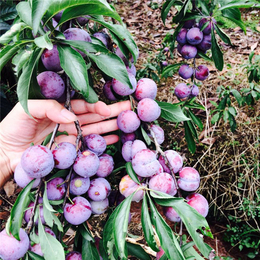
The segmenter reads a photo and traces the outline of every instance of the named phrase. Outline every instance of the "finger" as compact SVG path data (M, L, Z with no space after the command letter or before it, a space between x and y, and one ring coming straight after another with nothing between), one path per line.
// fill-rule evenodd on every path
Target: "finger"
M88 113L83 115L79 115L78 117L78 121L79 119L81 125L83 125L91 123L99 122L105 119L106 118L110 118L117 117L122 111L131 109L131 105L130 101L125 101L119 102L109 105L109 107L111 111L110 115L107 117L101 116L100 114L92 113Z
M28 100L28 108L31 115L36 119L43 119L48 118L52 121L56 123L70 123L76 120L78 120L77 119L76 115L69 111L65 108L59 103L55 100ZM20 109L23 109L19 103Z
M89 103L83 100L71 100L72 110L73 110L75 114L80 115L78 114L93 113L98 114L102 116L110 116L111 112L111 111L108 105L101 101L99 101L95 103Z
M110 145L115 143L119 141L119 136L115 135L106 135L108 136L104 136L105 142L106 140L107 145Z
M118 130L117 121L116 119L111 119L113 120L104 121L97 123L86 125L82 127L83 135L88 135L93 133L101 135L107 133Z

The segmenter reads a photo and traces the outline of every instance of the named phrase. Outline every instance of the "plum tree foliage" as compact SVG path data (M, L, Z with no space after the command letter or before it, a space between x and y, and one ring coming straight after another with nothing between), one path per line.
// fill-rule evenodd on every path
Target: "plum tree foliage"
M71 96L76 92L78 96L91 103L97 102L99 97L95 91L94 75L98 73L106 82L104 86L104 94L108 100L131 99L132 109L123 112L116 118L122 141L119 146L122 151L121 165L117 169L113 158L109 153L103 137L94 133L84 137L80 130L79 122L74 122L79 135L75 144L65 143L56 144L56 148L51 149L56 137L60 134L57 126L41 145L33 145L25 151L15 172L16 183L23 187L16 200L5 228L0 234L5 241L5 247L0 247L0 256L3 260L24 257L28 259L109 259L127 259L128 255L133 255L140 259L152 259L141 246L127 243L130 206L133 200L142 203L141 223L147 245L164 259L179 260L189 259L193 256L202 259L194 249L194 244L204 257L208 259L212 250L203 240L204 235L213 237L205 218L209 210L208 201L200 194L196 193L200 180L199 173L192 167L183 167L183 160L179 153L173 150L162 151L161 145L164 141L164 133L157 121L159 117L175 123L184 122L185 130L189 135L196 135L196 126L201 127L201 121L191 112L191 108L204 109L194 101L199 89L194 82L191 86L181 83L175 94L181 101L177 104L156 101L157 85L152 79L146 78L136 80L135 64L139 54L138 47L113 6L103 0L44 0L19 1L16 7L18 15L10 29L0 37L1 50L0 55L0 71L11 60L18 79L17 86L18 99L28 115L27 99L42 98L50 98L65 103L65 107L69 108ZM221 52L214 36L216 32L225 43L230 43L228 36L220 29L212 16L217 5L223 16L235 21L244 30L243 24L239 16L239 8L255 6L255 1L196 1L188 0L182 1L166 0L162 8L162 20L165 21L170 8L178 5L179 11L173 19L173 23L179 23L175 35L179 45L179 51L185 59L190 59L208 56L204 52L211 48L215 50L212 57L218 69L222 69L223 63ZM163 207L166 218L185 226L193 241L183 246L181 237L172 230L158 210L157 204ZM205 66L194 68L184 65L180 68L179 75L185 79L192 78L205 81L209 73ZM95 236L85 223L94 215L98 215L107 212L107 218L100 238ZM69 228L75 231L74 251L69 253L63 238ZM122 173L120 180L117 184L120 195L113 199L114 181L117 171ZM194 152L194 142L188 149ZM23 218L27 224L24 233ZM16 254L9 254L15 248ZM192 192L184 199L188 192Z

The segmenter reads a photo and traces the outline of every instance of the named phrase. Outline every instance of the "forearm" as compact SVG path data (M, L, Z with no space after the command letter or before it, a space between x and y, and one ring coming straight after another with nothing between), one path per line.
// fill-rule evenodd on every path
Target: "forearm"
M12 171L9 158L8 157L2 149L0 146L0 188L2 188L6 182L10 179L12 175Z

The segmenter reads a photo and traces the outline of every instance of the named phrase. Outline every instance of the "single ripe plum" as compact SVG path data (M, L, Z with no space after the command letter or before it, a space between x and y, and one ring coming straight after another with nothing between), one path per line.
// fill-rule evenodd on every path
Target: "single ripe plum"
M54 159L51 150L46 147L47 146L39 145L33 145L35 146L31 146L24 151L21 158L21 165L23 169L30 177L35 178L41 178L47 175L53 170L54 166Z
M200 176L198 172L195 168L191 167L183 167L179 172L179 177L178 182L179 188L185 191L194 191L199 187L200 181Z
M119 190L122 195L126 197L130 196L131 194L141 187L141 186L132 180L129 175L125 175L121 180L119 184ZM135 193L132 199L132 201L138 202L143 199L144 193L143 189L141 189Z
M55 164L55 168L62 169L66 169L70 167L74 162L77 156L76 146L74 144L67 142L60 142L52 152L54 158Z
M135 172L138 176L143 177L150 177L159 172L160 164L158 160L156 159L156 155L152 150L148 149L143 149L135 154L132 160L132 165Z
M111 40L110 36L106 33L102 32L97 32L93 34L93 38L94 37L98 39L105 45L107 49L111 50L112 44L111 45Z
M60 63L59 55L57 47L57 45L53 45L53 47L51 50L45 49L42 54L41 57L42 62L45 68L49 71L51 71L58 72L62 70Z
M203 65L200 65L196 68L195 73L195 78L198 80L203 81L208 78L209 74L209 68L208 70L207 66Z
M137 130L139 127L141 123L140 120L135 112L131 110L124 110L118 115L117 120L117 124L119 129L125 133L131 133Z
M126 68L128 72L129 73L133 74L136 78L136 68L134 64L132 63L128 63L130 64L126 66Z
M103 200L108 197L111 191L111 188L110 183L104 178L100 177L98 178L92 179L90 182L90 186L87 193L88 193L89 198L94 201L99 201Z
M90 201L92 212L94 214L95 214L99 215L103 213L107 210L109 206L109 201L107 197L106 199L105 199L101 201Z
M40 87L41 92L44 97L48 99L54 99L56 100L60 98L64 92L65 90L65 84L63 80L56 72L50 71L43 71L45 72L41 72L37 77L37 81Z
M72 195L81 195L85 194L88 190L90 186L90 179L88 177L84 178L80 176L77 176L73 177L70 183L70 188L69 190Z
M29 223L30 217L32 213L34 204L34 202L30 202L27 208L28 208L25 212L24 216L24 220L28 223ZM38 204L37 206L39 209L40 216L42 224L45 224L46 223L44 218L43 209L43 205L42 207L43 200L41 196L38 200ZM36 225L38 225L38 219L33 223Z
M127 141L134 141L136 138L136 136L134 132L130 133L126 133L122 132L121 136L121 140L123 144Z
M112 80L109 80L104 84L103 89L103 93L105 97L111 101L116 101L117 99L112 91Z
M196 46L191 45L187 44L186 44L184 45L183 45L180 51L181 54L183 58L188 59L192 59L196 57L198 51L197 50Z
M192 27L194 28L189 29L186 36L187 42L192 45L196 45L200 43L203 39L203 32L201 32L199 28L196 27Z
M176 173L182 168L183 164L183 160L179 153L173 150L166 150L165 153L165 155L174 173ZM169 166L166 165L164 159L162 155L160 155L158 159L163 168L165 172L169 173L171 172Z
M135 94L135 97L138 101L144 98L146 98L155 99L155 98L157 94L157 85L152 79L148 78L140 78L142 79L138 80L136 90L134 96Z
M84 41L88 42L92 42L91 38L88 32L82 29L78 28L68 28L68 29L63 32L65 33L63 33L66 39L67 40ZM77 51L84 57L87 55L84 52L80 51Z
M192 77L194 71L192 67L191 68L188 64L184 64L180 66L179 71L179 75L184 79L188 79Z
M177 97L177 98L181 99L185 99L189 97L191 93L191 89L190 86L189 86L185 83L180 83L175 87L174 92Z
M146 122L150 122L154 121L158 119L161 113L161 109L159 105L158 105L156 101L150 98L144 98L138 102L137 108L137 112L138 116L142 121Z
M195 19L190 19L192 20L188 20L184 22L183 27L184 28L189 29L193 27L195 23Z
M164 67L168 65L168 62L166 61L162 61L162 66L164 66Z
M181 54L181 52L183 45L182 45L178 43L176 49L177 47L177 51Z
M18 186L19 186L23 188L27 186L34 178L30 177L23 169L20 162L18 164L15 169L14 174L14 179ZM40 182L41 179L39 178L37 179L35 179L34 184L33 182L32 188L34 188L38 186Z
M207 35L205 34L202 41L196 46L200 49L198 50L205 51L206 51L210 49L212 44L211 43L211 34Z
M158 125L152 124L150 127L150 133L151 131L153 132L158 143L158 144L162 144L163 143L165 138L164 135L164 130ZM149 136L153 136L150 134L152 133L148 134Z
M181 220L181 219L177 212L171 207L164 207L163 210L164 214L168 220L172 221L173 222L180 222Z
M186 198L188 204L195 209L204 217L206 217L208 213L209 207L208 201L206 199L203 195L196 193L195 193L188 195Z
M104 178L110 175L112 172L114 168L114 160L112 156L108 154L103 154L99 157L100 163L100 164L96 174L98 177L102 177Z
M169 194L169 195L174 196L177 192L177 188L175 184L175 182L172 176L169 174L165 172L164 172L162 173L161 173L151 177L149 181L149 188L155 191L158 191Z
M65 259L66 260L82 260L82 256L80 252L74 251L69 252L66 256Z
M89 150L86 150L79 154L78 155L73 165L73 168L76 173L81 176L85 178L88 177L90 177L96 174L97 171L100 164L100 162L98 156L93 152Z
M19 233L20 242L19 240L18 240L12 235L9 236L6 231L6 229L3 229L0 233L0 239L1 243L0 250L0 258L4 260L16 260L21 258L25 255L29 248L30 244L29 238L27 234L24 230L20 228Z
M85 136L84 137L84 142L88 149L93 152L97 154L99 156L105 152L107 146L106 143L105 138L98 134L90 134Z
M187 38L186 38L188 30L186 28L182 28L179 32L176 37L176 40L179 44L183 45L187 43Z
M198 86L194 84L193 86L192 84L191 91L190 97L192 97L190 98L198 96L199 92L199 90Z
M201 29L204 25L205 23L209 22L207 26L204 28L202 32L205 34L209 35L211 32L211 28L215 26L213 25L216 24L216 20L213 18L207 17L202 18L199 22L199 28Z
M92 211L91 209L91 205L87 199L83 197L79 196L76 197L72 199L73 204L69 203L66 203L64 209L64 216L65 218L70 224L75 225L79 225L88 220L91 215Z
M66 190L66 185L64 179L63 179L59 177L53 179L49 181L48 180L47 187L47 196L49 200L60 200L64 197Z
M112 80L112 87L115 93L121 96L126 96L130 95L135 92L137 84L137 82L135 76L131 73L128 72L129 79L131 84L132 88L131 88L127 85L114 78Z
M122 149L122 155L124 159L126 162L130 162L135 154L141 150L147 148L145 143L143 141L139 140L136 140L132 141L128 141L123 144Z

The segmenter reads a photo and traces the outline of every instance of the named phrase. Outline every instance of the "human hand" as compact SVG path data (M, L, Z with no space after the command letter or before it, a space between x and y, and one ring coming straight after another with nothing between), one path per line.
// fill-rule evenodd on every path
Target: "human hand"
M77 132L75 126L74 121L78 119L84 136L92 133L101 134L109 133L118 129L116 119L104 120L105 119L116 117L121 111L130 109L131 107L129 101L118 102L111 105L107 105L100 101L93 104L88 103L83 100L71 100L72 109L75 114L65 109L63 105L54 100L28 100L28 108L34 119L25 113L20 103L17 104L12 110L3 120L0 124L0 130L1 164L0 187L10 178L16 166L19 162L22 154L30 145L32 143L36 144L41 144L48 134L52 132L56 124L60 123L59 131L66 131L68 136L64 135L58 136L55 140L57 143L65 141L75 143ZM108 135L104 137L108 145L118 141L118 136L114 135Z

